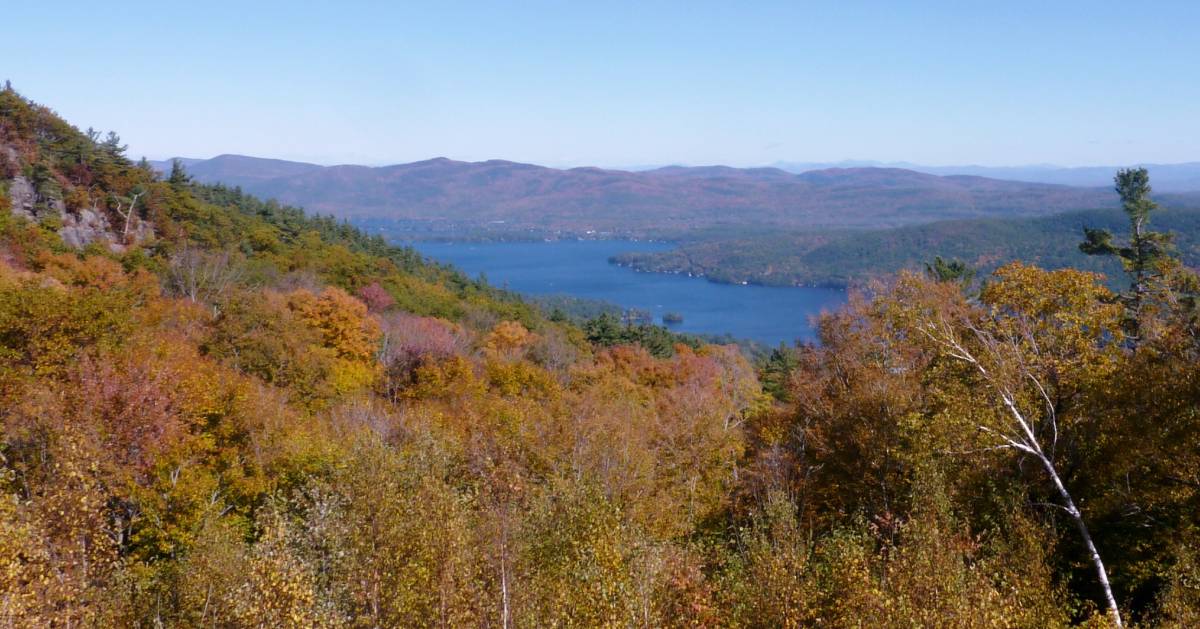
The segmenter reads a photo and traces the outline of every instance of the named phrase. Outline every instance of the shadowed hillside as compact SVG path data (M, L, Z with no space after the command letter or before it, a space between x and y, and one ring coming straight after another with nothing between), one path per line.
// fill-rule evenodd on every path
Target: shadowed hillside
M847 230L781 233L750 233L738 236L707 233L670 251L654 253L628 253L614 257L613 262L642 271L693 274L718 282L778 285L809 285L832 286L862 285L870 279L888 276L904 269L919 270L935 256L958 259L979 270L988 271L1018 259L1048 268L1080 268L1118 275L1121 267L1115 260L1100 260L1082 254L1072 243L1080 238L1082 226L1118 230L1127 220L1119 210L1085 210L1040 217L971 219L944 221L880 230ZM1185 264L1200 266L1200 209L1170 208L1155 216L1153 227L1175 234L1175 243Z

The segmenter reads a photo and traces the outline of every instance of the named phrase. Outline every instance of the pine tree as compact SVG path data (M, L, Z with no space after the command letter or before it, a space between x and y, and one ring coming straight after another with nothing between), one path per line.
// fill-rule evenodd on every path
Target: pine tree
M168 181L173 185L185 185L191 181L191 177L187 173L181 160L176 158L171 161L171 170Z
M1130 312L1131 320L1136 322L1152 281L1163 277L1167 270L1167 264L1172 258L1171 234L1150 231L1147 227L1151 213L1159 207L1150 198L1151 189L1148 172L1145 168L1120 169L1114 179L1124 212L1128 215L1130 222L1130 232L1126 244L1115 242L1113 234L1105 229L1084 228L1085 239L1078 247L1086 255L1115 256L1119 258L1131 282L1129 291L1122 297Z
M783 342L770 353L763 365L761 378L763 389L769 394L780 401L790 401L789 389L791 376L800 365L798 351L794 348L789 347Z
M101 148L110 155L115 158L123 157L128 146L121 144L121 138L114 132L110 131L106 136L104 140L101 144Z
M970 284L975 277L976 271L960 260L954 259L945 259L940 256L936 256L932 262L925 265L927 275L932 279L939 282L954 282L964 285Z

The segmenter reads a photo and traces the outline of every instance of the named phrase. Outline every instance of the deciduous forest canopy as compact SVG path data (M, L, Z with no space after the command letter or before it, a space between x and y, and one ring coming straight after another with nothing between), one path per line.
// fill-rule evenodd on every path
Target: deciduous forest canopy
M4 626L428 626L1039 627L1118 624L1173 627L1200 626L1200 348L1196 278L1158 231L1144 172L1121 173L1125 225L1091 225L1083 252L1115 260L1120 291L1094 272L1011 263L977 279L947 260L876 283L819 321L820 344L781 349L754 365L735 348L681 339L656 326L629 327L606 314L581 326L333 220L192 179L180 165L164 175L126 158L118 135L79 130L9 88L0 93L0 618ZM1081 231L1060 244L1066 253L1086 238Z

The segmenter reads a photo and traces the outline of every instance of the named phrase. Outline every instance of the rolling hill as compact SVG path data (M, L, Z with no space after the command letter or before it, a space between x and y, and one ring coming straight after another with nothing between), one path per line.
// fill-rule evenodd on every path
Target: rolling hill
M965 165L949 166L932 166L902 162L848 161L836 163L804 162L777 162L773 166L786 171L796 173L839 167L878 167L901 168L934 175L969 175L1016 181L1090 187L1111 186L1113 174L1118 168L1131 165L1068 167L1053 165L993 166ZM1156 191L1171 193L1200 191L1200 161L1172 164L1139 163L1131 166L1146 167L1152 174Z
M935 256L958 259L981 271L990 271L1016 259L1048 268L1076 268L1104 272L1117 283L1123 282L1120 265L1113 259L1084 256L1078 249L1083 226L1120 231L1127 228L1128 218L1118 209L1072 211L1042 217L959 219L887 229L752 233L721 236L709 233L669 251L657 253L628 253L615 257L613 262L642 271L693 274L719 282L776 285L817 285L838 287L860 285L869 279L886 277L902 269L920 269ZM1151 227L1175 234L1175 244L1185 264L1200 265L1200 209L1168 208L1155 214Z
M974 176L940 176L895 168L834 168L796 174L773 168L670 167L638 172L592 168L556 169L507 161L463 162L441 158L384 167L327 166L224 154L212 159L187 162L188 171L201 182L240 186L244 191L389 230L437 236L476 234L542 236L587 234L672 237L699 229L738 226L802 228L883 228L957 218L1039 216L1069 210L1116 206L1116 197L1109 189L1007 181Z

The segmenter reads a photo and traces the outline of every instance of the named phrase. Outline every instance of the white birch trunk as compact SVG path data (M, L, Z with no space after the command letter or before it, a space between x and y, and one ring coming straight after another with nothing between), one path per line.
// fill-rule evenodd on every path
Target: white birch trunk
M1003 431L981 424L976 427L1004 442L996 448L1017 450L1037 458L1051 479L1063 503L1060 507L1071 517L1084 543L1100 584L1110 616L1117 627L1124 627L1105 567L1080 511L1058 473L1052 461L1042 448L1033 423L1018 406L1014 397L1006 386L999 382L977 358L959 342L949 328L943 324L940 338L930 331L938 331L938 326L930 323L927 330L923 330L927 336L948 349L950 356L974 366L988 384L997 391L1013 425ZM1030 378L1046 402L1048 416L1055 442L1058 436L1057 419L1053 405L1045 389L1035 376L1026 369L1021 376ZM979 339L995 353L999 353L994 343L978 330L974 330Z

